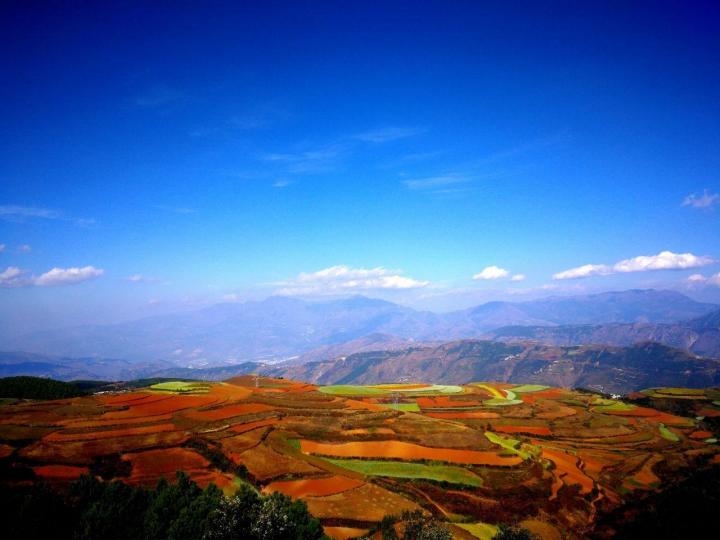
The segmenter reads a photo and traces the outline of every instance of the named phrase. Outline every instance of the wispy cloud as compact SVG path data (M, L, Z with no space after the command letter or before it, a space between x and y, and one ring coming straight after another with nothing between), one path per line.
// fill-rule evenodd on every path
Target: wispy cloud
M720 272L714 274L707 277L701 274L693 274L689 276L686 280L687 283L694 286L699 285L705 286L707 285L720 287Z
M605 276L613 274L665 270L682 270L702 267L716 262L713 258L706 256L698 256L691 253L684 253L680 254L669 251L663 251L656 255L646 256L639 256L619 261L612 266L601 264L588 264L560 272L553 275L553 279L559 280L585 278L592 276Z
M166 205L155 205L155 208L166 211L179 214L193 214L197 213L197 209L188 207L164 206Z
M439 188L443 188L460 184L465 184L471 181L471 178L459 174L452 173L444 175L419 178L403 180L402 182L408 189L417 190L436 190Z
M720 194L709 192L706 188L701 195L693 193L685 197L681 206L687 206L699 209L713 209L716 205L720 204Z
M79 226L87 226L95 224L95 220L91 219L69 217L64 215L61 211L47 208L17 205L0 205L0 219L7 221L18 223L24 223L31 220L56 220L69 222Z
M402 290L423 288L428 286L431 282L418 280L402 275L401 271L388 269L381 267L367 269L363 268L354 268L344 265L338 265L309 273L301 273L294 279L275 284L280 287L275 294L288 295L307 295L346 294L359 291L378 290Z
M495 280L504 278L509 276L509 271L503 268L493 265L485 268L480 272L473 275L473 280Z
M327 172L336 168L341 158L346 154L349 149L344 145L336 143L325 145L294 152L284 153L266 153L261 155L261 160L271 163L282 165L287 172L293 174L307 174Z
M29 253L32 251L32 247L28 244L23 244L17 247L19 253Z
M0 253L4 252L6 248L6 244L0 244Z
M415 136L426 132L426 130L422 128L406 127L388 126L385 127L356 134L350 137L359 141L371 143L384 143Z
M103 275L104 271L93 266L84 266L86 267L54 268L38 276L31 275L28 271L20 269L16 267L9 267L4 271L0 273L0 287L7 288L34 286L44 287L74 284L94 279Z
M511 274L511 272L506 269L494 265L486 267L481 271L473 275L471 279L478 281L483 280L487 281L492 280L498 280L508 278L513 282L517 282L524 281L527 277L523 274Z
M290 186L293 182L289 180L277 180L271 185L275 188L284 188Z

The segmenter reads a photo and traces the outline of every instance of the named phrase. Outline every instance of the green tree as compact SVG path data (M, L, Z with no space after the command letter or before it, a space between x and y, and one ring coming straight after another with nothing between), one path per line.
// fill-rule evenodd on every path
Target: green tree
M451 540L452 536L450 532L446 526L432 517L428 516L419 510L411 512L405 512L402 517L405 527L403 537L404 540Z

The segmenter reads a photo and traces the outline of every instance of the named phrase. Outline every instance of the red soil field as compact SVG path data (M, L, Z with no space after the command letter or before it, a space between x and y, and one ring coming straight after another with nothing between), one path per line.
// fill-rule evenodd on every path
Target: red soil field
M586 494L592 491L594 484L593 480L582 472L578 467L578 458L561 451L547 448L542 448L542 457L551 461L556 465L556 476L561 479L566 485L577 484L581 486L581 494Z
M494 425L493 428L494 431L505 433L525 433L533 435L541 435L548 436L553 435L551 431L548 427L544 426L525 426L503 425Z
M341 476L330 476L332 477L271 482L263 491L270 492L278 491L294 498L310 496L325 496L340 493L358 487L365 483L361 480L354 479Z
M368 429L362 428L349 429L341 431L341 434L345 436L366 435L395 435L395 431L389 428L379 427L381 428L375 428L372 432Z
M10 456L14 450L15 449L11 446L3 444L0 444L0 458L4 458Z
M64 480L69 481L74 480L83 474L87 474L89 471L87 467L70 466L62 465L46 465L33 467L33 470L36 475L46 480L53 481L51 480L59 481Z
M99 431L80 433L72 433L54 432L44 438L45 441L56 442L65 442L91 440L96 440L121 437L154 433L168 432L176 430L175 424L170 423L131 428L127 428L115 430Z
M242 415L275 410L275 407L268 405L257 403L240 403L226 406L216 409L198 411L194 410L183 415L192 419L204 421L215 421Z
M386 410L386 408L380 405L368 401L351 399L346 399L346 407L349 409L359 410L382 411Z
M241 434L258 428L272 425L276 424L280 420L274 417L270 418L241 424L236 424L231 427L230 430L236 433Z
M716 417L720 417L720 409L704 408L699 411L698 415L707 417L712 418Z
M136 424L144 421L151 422L155 422L169 420L173 417L171 413L156 415L143 418L135 418L95 420L73 419L61 422L62 425L69 429L117 426L129 424Z
M500 414L492 412L476 411L460 411L456 412L423 412L424 415L432 418L445 419L492 419L499 418Z
M420 460L433 460L467 464L484 465L513 466L522 462L518 456L504 457L493 452L426 447L415 444L398 441L371 441L340 443L341 444L322 443L306 440L301 440L301 450L306 453L312 453L331 456L369 458Z
M173 478L177 470L188 472L205 469L209 466L209 462L201 455L191 450L183 448L170 448L166 449L150 450L142 452L123 454L122 459L128 461L132 464L131 481L140 483L154 481L161 477Z
M706 431L696 431L691 434L688 436L692 439L699 439L701 440L713 437L713 433Z
M478 407L483 406L483 403L479 401L459 400L452 400L447 396L439 396L435 397L419 397L416 401L419 407L423 409L438 408L467 407Z
M136 405L130 405L129 409L121 411L115 411L107 413L101 416L100 419L112 419L137 418L164 414L171 413L194 407L201 407L210 405L216 402L218 398L208 395L182 396L174 395L163 395L162 398L149 402L143 402Z
M330 526L325 526L324 529L325 534L326 534L335 540L347 540L354 538L364 537L368 533L368 529L363 529L350 527Z

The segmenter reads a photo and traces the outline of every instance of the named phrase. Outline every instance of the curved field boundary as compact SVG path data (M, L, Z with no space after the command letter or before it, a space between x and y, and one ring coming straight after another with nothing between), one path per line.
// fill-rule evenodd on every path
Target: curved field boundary
M415 479L424 479L478 487L483 485L482 478L461 467L449 465L428 465L417 463L401 462L397 461L328 459L332 464L369 476L376 476Z
M184 414L185 417L196 420L207 421L211 421L222 420L238 416L276 410L274 406L257 403L240 403L221 407L216 409L200 410L193 410Z
M70 434L59 432L52 433L44 438L45 441L52 442L71 442L91 440L97 440L147 434L176 431L176 426L171 423L162 424L133 428L126 428L117 430L97 431Z
M529 426L507 425L494 425L493 427L494 431L504 433L523 433L532 435L547 436L551 436L552 434L551 430L546 426Z
M261 427L271 426L276 424L280 420L274 416L273 418L266 419L240 424L236 424L230 427L230 431L240 434L248 432Z
M318 478L272 482L265 487L263 491L270 492L275 492L277 491L294 498L312 496L326 496L341 493L360 486L365 483L361 480L340 476L332 476L325 478Z
M41 478L48 480L64 480L68 481L75 480L83 474L89 473L89 469L86 467L63 465L44 465L40 466L32 467L34 473Z
M435 412L423 411L424 415L432 418L443 419L493 419L500 418L499 413L479 411L456 411L458 412L447 411Z
M463 450L447 448L428 447L400 441L371 441L351 442L335 444L329 443L323 443L307 440L301 440L301 451L306 453L339 457L375 458L415 460L426 460L478 465L512 466L523 462L520 458L514 456L510 457L501 456L494 452L488 451Z

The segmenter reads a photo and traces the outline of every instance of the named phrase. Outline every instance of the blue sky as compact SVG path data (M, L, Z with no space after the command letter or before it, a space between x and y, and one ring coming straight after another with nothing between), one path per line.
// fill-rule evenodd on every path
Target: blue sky
M244 7L235 2L110 2L47 6L4 1L0 18L0 280L0 321L7 332L82 322L102 322L278 293L315 296L362 293L429 309L451 309L489 300L640 287L675 287L699 298L720 301L720 100L720 9L714 2L503 2L266 3Z

